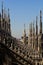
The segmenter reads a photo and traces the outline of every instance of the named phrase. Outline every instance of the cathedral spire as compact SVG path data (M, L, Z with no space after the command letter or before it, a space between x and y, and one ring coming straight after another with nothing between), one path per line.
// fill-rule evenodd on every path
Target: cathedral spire
M25 32L25 23L24 25L24 34Z
M31 21L30 28L30 34L32 37L32 23Z
M38 17L36 15L36 31L35 42L35 49L38 50Z
M9 7L8 10L8 17L10 17L9 11Z
M2 2L2 20L3 18L3 0Z
M32 21L29 26L29 43L31 46L32 48Z
M1 17L1 12L0 14L0 19Z
M25 23L24 25L24 38L23 36L24 40L25 45L26 43L26 34Z
M32 48L34 49L35 37L35 30L34 23L33 21L33 25L32 29L33 27L32 32Z
M42 11L40 9L40 34L42 34Z
M10 22L10 18L9 7L8 9L8 18Z
M38 17L36 15L36 35L38 35L38 27L37 20L38 22Z
M10 18L9 7L8 10L8 17L9 27L9 31L11 35L11 31L10 26L11 26L10 22Z
M35 33L34 22L33 23L33 32L32 30L34 36Z
M24 26L24 37L26 34L25 23Z

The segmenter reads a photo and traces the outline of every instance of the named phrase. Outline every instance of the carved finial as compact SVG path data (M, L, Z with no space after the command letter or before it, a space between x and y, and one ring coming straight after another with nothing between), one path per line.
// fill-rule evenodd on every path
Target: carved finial
M40 33L42 33L42 11L40 9Z

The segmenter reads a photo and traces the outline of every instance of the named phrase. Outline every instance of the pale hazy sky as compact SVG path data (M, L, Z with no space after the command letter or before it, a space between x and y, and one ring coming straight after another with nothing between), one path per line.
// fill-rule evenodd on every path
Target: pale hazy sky
M8 7L10 9L10 13L11 23L11 31L13 36L19 38L23 35L24 23L26 24L26 30L28 34L29 28L29 24L32 20L33 23L33 19L35 21L36 20L36 16L38 16L39 19L40 9L41 9L43 13L43 0L4 0L0 0L0 13L1 11L1 7L2 1L4 2L4 6L6 9L7 11ZM43 15L43 14L42 13L42 15ZM39 21L38 20L38 22L39 22Z

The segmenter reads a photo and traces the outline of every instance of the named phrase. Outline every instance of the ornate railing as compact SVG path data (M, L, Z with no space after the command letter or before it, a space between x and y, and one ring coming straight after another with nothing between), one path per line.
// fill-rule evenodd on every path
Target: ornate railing
M8 54L9 59L10 57L12 61L12 63L15 63L15 60L18 65L20 64L21 65L30 65L28 64L33 65L34 65L34 62L30 59L28 59L28 60L23 57L19 54L18 54L14 51L10 49L5 45L2 43L0 43L0 49L3 49L0 51L3 51L7 56Z

